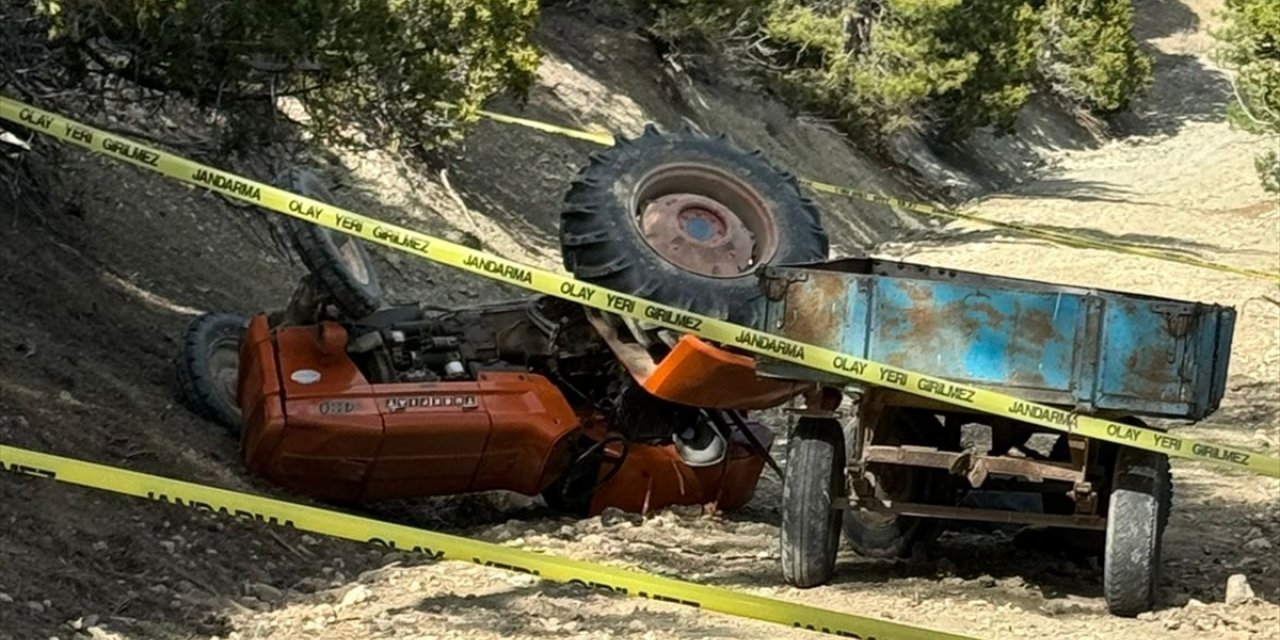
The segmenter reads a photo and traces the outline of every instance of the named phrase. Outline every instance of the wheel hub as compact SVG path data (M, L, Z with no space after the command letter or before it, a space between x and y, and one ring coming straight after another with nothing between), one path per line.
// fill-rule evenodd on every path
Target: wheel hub
M355 240L348 236L344 236L339 239L338 252L342 262L356 281L363 285L368 285L370 281L370 272Z
M230 339L221 339L210 346L209 359L209 369L215 391L230 407L238 407L237 392L239 357L239 348L238 341Z
M708 197L690 193L675 193L662 196L650 202L641 214L641 229L649 245L667 260L685 269L706 275L723 277L742 274L752 269L755 244L754 236L739 217L726 206Z

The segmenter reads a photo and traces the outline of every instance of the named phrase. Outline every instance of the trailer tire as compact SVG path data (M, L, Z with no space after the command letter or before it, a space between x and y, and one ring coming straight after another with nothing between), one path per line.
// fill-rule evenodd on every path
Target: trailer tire
M802 194L795 178L771 165L759 152L745 153L731 144L724 136L708 137L689 130L663 134L651 125L635 140L620 139L614 148L592 155L590 163L579 172L565 198L559 229L564 266L581 280L698 313L750 326L761 326L764 291L758 280L763 265L809 263L828 258L828 239L813 203Z
M366 317L381 307L382 292L376 270L361 241L353 236L288 216L284 221L292 245L306 267L319 281L321 286L343 313L353 319ZM280 187L325 203L334 203L334 199L322 180L315 174L304 169L290 168L280 173L274 182Z
M1109 501L1104 558L1104 593L1109 611L1114 615L1132 617L1152 609L1155 605L1160 572L1162 537L1167 524L1172 500L1172 485L1167 455L1122 446L1117 453Z
M928 518L870 513L850 508L844 514L842 529L847 544L858 555L869 558L892 559L909 556L916 542L935 536L940 530L937 521ZM888 464L872 463L867 468L876 475L883 488L885 479L892 480L884 498L896 501L928 502L937 474L931 469ZM937 443L939 429L920 424L917 413L905 410L898 410L885 419L896 421L896 427L916 443L930 442ZM858 437L855 427L847 438Z
M801 588L809 588L827 583L834 574L841 530L841 511L834 508L834 500L846 495L844 434L837 419L802 417L791 435L784 472L780 542L783 574L788 583Z
M194 412L225 427L232 435L239 436L242 429L242 419L236 392L239 358L239 348L248 320L241 315L226 313L204 313L189 322L181 338L179 352L175 363L179 389L183 402Z

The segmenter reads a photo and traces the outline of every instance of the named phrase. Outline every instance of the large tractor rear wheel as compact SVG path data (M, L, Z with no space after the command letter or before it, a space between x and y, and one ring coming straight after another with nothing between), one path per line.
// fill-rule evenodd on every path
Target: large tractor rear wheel
M764 265L814 262L827 259L828 239L813 203L801 194L795 178L775 168L759 152L744 153L722 137L708 137L688 130L664 134L651 126L636 140L620 139L615 147L592 156L567 193L561 220L561 243L565 267L581 280L684 309L746 325L760 326L763 294L757 271Z

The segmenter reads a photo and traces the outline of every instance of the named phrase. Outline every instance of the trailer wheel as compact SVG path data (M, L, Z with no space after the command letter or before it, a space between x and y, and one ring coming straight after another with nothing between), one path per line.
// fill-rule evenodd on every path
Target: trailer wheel
M843 515L843 532L846 542L859 555L870 558L890 559L908 556L916 542L936 533L938 529L936 521L926 518L870 512L850 508ZM866 468L875 477L875 497L896 502L927 502L937 479L935 470L901 465L873 463ZM937 443L941 429L936 425L922 424L918 414L905 410L899 410L884 418L899 432L895 441L904 436L916 443L932 442ZM849 437L857 437L855 428Z
M801 193L794 177L775 168L758 152L745 154L722 137L708 137L688 130L663 134L650 125L637 140L620 140L614 148L593 155L567 192L561 218L561 246L565 267L581 280L702 314L750 326L759 326L764 292L757 279L763 265L813 262L827 259L828 240L815 205Z
M343 313L353 319L363 318L371 314L381 306L382 292L375 268L361 241L353 236L301 220L290 217L284 222L292 245L309 271L317 277L324 291L328 293ZM274 182L280 187L325 203L333 203L334 199L322 180L315 173L292 167L279 174Z
M839 421L829 418L801 417L791 436L784 473L782 505L781 548L782 567L785 580L794 586L806 588L822 585L829 581L834 573L840 535L841 511L835 508L832 501L846 495L844 436Z
M194 318L184 330L176 363L176 369L179 388L184 403L198 415L221 424L233 435L239 436L242 428L242 420L237 398L239 348L248 320L241 315L225 313L206 313Z
M1116 459L1109 502L1104 559L1104 594L1110 612L1115 615L1132 617L1152 609L1155 605L1160 569L1162 538L1171 507L1172 485L1167 455L1121 446Z

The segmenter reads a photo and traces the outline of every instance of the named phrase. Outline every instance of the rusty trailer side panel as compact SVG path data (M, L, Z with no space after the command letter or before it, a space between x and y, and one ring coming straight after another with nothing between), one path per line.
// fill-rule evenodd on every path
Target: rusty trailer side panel
M1198 420L1217 408L1224 389L1235 311L1225 307L991 276L910 264L853 258L812 267L772 268L766 278L769 329L791 338L837 349L884 363L1007 392L1035 401L1069 407L1087 413L1104 412ZM761 371L789 377L825 379L826 375L783 363L763 363Z

